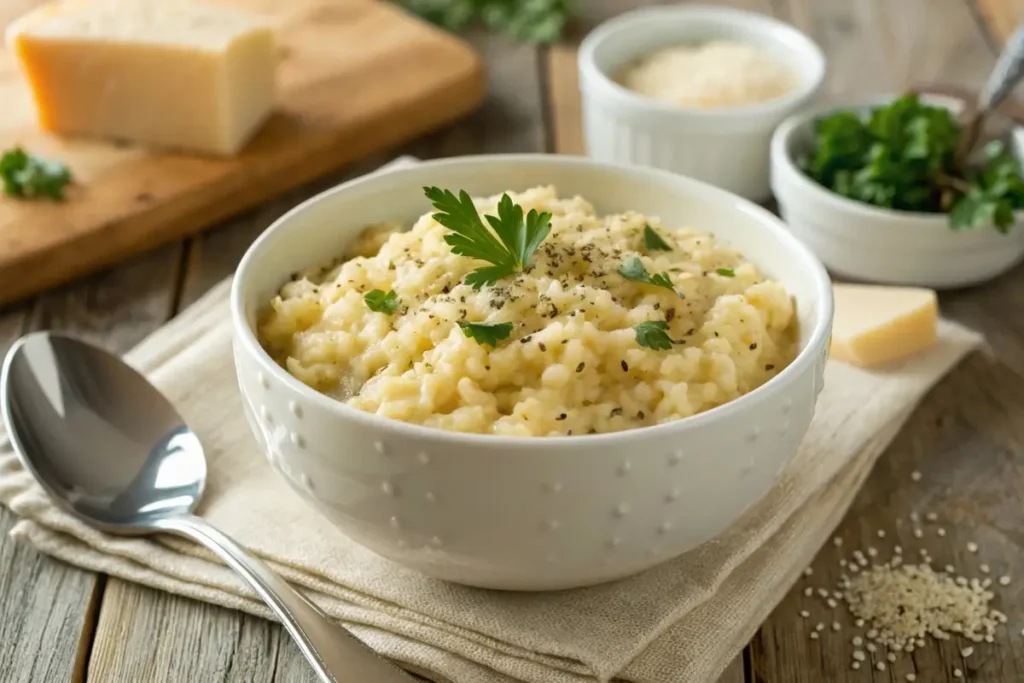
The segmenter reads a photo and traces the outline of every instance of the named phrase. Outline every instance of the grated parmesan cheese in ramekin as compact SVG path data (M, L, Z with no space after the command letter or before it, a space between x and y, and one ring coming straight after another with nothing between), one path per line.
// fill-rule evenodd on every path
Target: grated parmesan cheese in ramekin
M689 46L672 47L656 51L628 68L620 78L620 83L636 93L658 100L686 107L711 108L742 106L776 98L795 90L799 84L798 75L791 67L755 46L733 41L713 41L697 47Z

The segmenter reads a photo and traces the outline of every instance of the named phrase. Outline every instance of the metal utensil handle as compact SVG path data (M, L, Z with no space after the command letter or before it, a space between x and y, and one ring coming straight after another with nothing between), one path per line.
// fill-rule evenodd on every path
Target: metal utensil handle
M154 520L154 527L189 538L201 544L213 552L247 581L279 618L323 683L410 683L416 680L385 660L342 627L330 621L328 617L261 561L253 557L231 539L198 517L187 515Z
M981 93L978 106L983 110L991 109L999 106L1009 95L1024 76L1024 24L1021 24L1007 41L985 86Z

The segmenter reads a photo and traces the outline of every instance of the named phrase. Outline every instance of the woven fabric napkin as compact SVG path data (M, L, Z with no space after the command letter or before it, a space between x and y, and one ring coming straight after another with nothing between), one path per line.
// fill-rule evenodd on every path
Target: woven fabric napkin
M593 588L553 593L519 594L473 589L433 580L384 560L349 540L303 501L274 473L253 440L243 414L233 366L227 296L230 284L225 281L127 355L176 405L204 443L209 461L209 485L199 514L263 558L376 650L433 681L468 683L573 683L616 680L634 683L712 683L738 653L838 523L874 463L928 389L981 340L974 332L944 321L934 350L876 374L829 362L816 414L806 439L774 489L723 537L641 575ZM235 575L202 549L174 538L120 539L95 532L55 508L21 466L5 440L0 443L0 500L20 517L11 535L69 563L185 596L266 617L271 615Z

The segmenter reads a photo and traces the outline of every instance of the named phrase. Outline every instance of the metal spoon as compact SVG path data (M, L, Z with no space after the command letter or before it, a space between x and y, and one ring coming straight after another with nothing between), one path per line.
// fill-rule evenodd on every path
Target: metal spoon
M982 130L986 117L1004 102L1024 76L1024 24L1021 24L1006 42L980 94L973 110L964 126L955 156L958 166L962 168L966 162Z
M9 352L0 372L0 398L5 426L23 464L62 509L99 530L113 534L133 536L165 532L187 537L207 547L244 578L280 619L322 681L329 683L408 683L414 680L335 623L263 563L247 554L243 548L192 513L201 498L207 474L203 447L170 403L147 380L115 356L84 342L49 331L23 336Z

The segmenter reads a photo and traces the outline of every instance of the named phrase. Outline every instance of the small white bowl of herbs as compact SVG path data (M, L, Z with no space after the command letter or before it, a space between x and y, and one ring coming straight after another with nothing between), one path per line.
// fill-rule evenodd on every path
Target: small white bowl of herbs
M889 284L922 286L941 289L979 284L1005 272L1024 259L1024 186L1016 144L998 139L980 145L964 164L957 163L955 153L963 129L957 117L964 103L952 97L908 94L853 106L825 108L794 116L779 126L772 139L772 187L781 214L791 231L813 250L830 271L841 277Z

